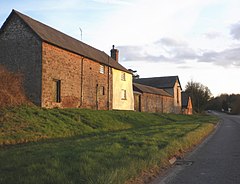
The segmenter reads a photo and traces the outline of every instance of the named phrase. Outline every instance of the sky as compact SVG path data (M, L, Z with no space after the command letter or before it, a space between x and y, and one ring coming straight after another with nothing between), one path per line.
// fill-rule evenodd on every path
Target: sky
M214 96L224 93L233 94L231 93L240 94L240 15L239 10L240 4L240 0L186 0L182 1L176 0L37 0L0 0L0 26L2 25L12 10L12 8L39 21L63 32L92 46L109 54L113 44L120 51L120 63L128 69L138 70L137 71L141 78L149 77L172 76L178 75L183 89L184 90L187 83L192 80L200 83L208 87Z

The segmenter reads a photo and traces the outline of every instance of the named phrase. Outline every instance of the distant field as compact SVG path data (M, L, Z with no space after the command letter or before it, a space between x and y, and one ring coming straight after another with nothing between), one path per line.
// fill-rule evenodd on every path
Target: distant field
M0 126L1 130L0 141L1 146L0 149L0 183L61 183L106 184L117 184L124 183L130 179L139 176L143 171L147 172L153 168L159 169L167 164L168 159L174 155L184 152L201 141L214 127L217 120L214 116L198 115L189 116L181 115L165 114L143 113L127 111L99 111L80 109L43 109L36 107L24 107L4 109L0 110ZM14 145L17 143L25 143L21 144Z

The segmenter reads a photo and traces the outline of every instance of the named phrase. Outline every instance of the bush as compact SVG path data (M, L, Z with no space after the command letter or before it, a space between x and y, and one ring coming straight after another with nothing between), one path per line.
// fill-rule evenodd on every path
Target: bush
M19 74L10 72L4 68L5 67L0 66L0 108L5 107L20 105L29 103L27 98L24 92L22 80L22 76Z

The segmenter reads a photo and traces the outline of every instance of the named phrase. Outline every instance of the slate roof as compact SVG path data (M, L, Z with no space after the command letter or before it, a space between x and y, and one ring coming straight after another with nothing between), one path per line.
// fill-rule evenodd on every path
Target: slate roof
M181 93L182 97L181 95L182 105L182 107L185 108L188 106L188 102L189 96L185 93L187 92L183 92Z
M133 91L141 92L146 93L155 94L159 95L172 97L171 95L162 89L155 88L153 87L140 84L136 83L133 83Z
M146 78L134 79L134 83L142 84L144 85L151 86L157 88L164 89L169 88L173 88L175 84L176 81L178 81L180 85L180 87L182 90L181 86L178 76L168 76L164 77L160 77Z
M82 42L63 33L38 21L31 18L15 10L12 10L11 14L3 25L1 29L3 31L4 27L10 19L13 14L15 14L28 26L29 26L32 31L43 41L64 49L77 54L93 60L102 64L130 73L129 71L113 59L108 55L102 51L101 51Z

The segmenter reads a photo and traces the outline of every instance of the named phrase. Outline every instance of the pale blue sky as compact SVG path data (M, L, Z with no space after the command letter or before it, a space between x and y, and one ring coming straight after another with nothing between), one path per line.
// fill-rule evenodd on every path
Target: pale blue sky
M67 0L0 0L0 25L2 25L13 8L27 15L80 40L81 38L79 27L82 29L83 33L82 41L92 46L109 54L109 51L113 44L120 50L120 63L127 68L135 69L141 77L152 77L172 75L178 75L184 89L186 83L192 79L209 87L212 92L215 96L224 93L240 93L240 87L239 83L240 73L240 15L239 10L240 4L240 0L186 0L182 1L176 0Z

